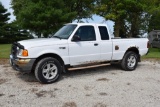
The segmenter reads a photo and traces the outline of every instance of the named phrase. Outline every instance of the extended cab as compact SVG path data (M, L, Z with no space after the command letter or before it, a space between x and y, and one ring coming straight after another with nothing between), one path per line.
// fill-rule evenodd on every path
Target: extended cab
M91 64L109 63L116 62L120 63L122 68L127 71L131 71L136 69L137 65L140 60L140 56L145 55L148 51L148 38L141 38L133 39L135 38L125 39L119 39L111 38L111 34L108 31L108 27L104 24L100 24L78 23L71 23L65 25L52 36L49 38L44 38L25 40L13 43L11 51L10 60L12 67L16 70L24 72L29 72L34 71L36 77L40 82L45 83L52 83L56 81L60 77L61 73L66 71L66 69L70 67L74 67Z

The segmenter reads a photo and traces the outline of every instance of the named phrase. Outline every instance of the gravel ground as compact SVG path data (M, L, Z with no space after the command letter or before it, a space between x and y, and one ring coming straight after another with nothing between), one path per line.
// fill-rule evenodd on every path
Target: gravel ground
M131 72L127 72L122 70L117 66L106 66L95 68L80 70L70 71L69 73L63 74L62 78L58 82L51 84L47 85L41 84L35 79L34 74L23 74L13 70L8 64L0 65L0 107L59 107L160 107L160 61L143 61L138 64L137 70Z

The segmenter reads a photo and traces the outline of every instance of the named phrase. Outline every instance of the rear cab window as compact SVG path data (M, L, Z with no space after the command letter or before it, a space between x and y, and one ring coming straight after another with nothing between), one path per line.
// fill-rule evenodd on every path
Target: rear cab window
M101 40L109 40L109 36L108 31L106 27L107 26L98 26L98 27L100 34Z

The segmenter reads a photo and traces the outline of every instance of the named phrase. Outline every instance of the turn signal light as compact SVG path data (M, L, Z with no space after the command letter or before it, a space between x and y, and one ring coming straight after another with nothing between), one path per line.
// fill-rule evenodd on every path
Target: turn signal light
M28 56L28 51L27 50L23 50L22 52L22 56Z

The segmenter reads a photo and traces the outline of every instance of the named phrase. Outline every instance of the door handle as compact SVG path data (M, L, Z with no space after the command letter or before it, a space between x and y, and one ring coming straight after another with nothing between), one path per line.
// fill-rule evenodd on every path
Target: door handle
M98 46L98 43L94 43L94 46Z
M66 49L66 47L59 47L59 49Z

